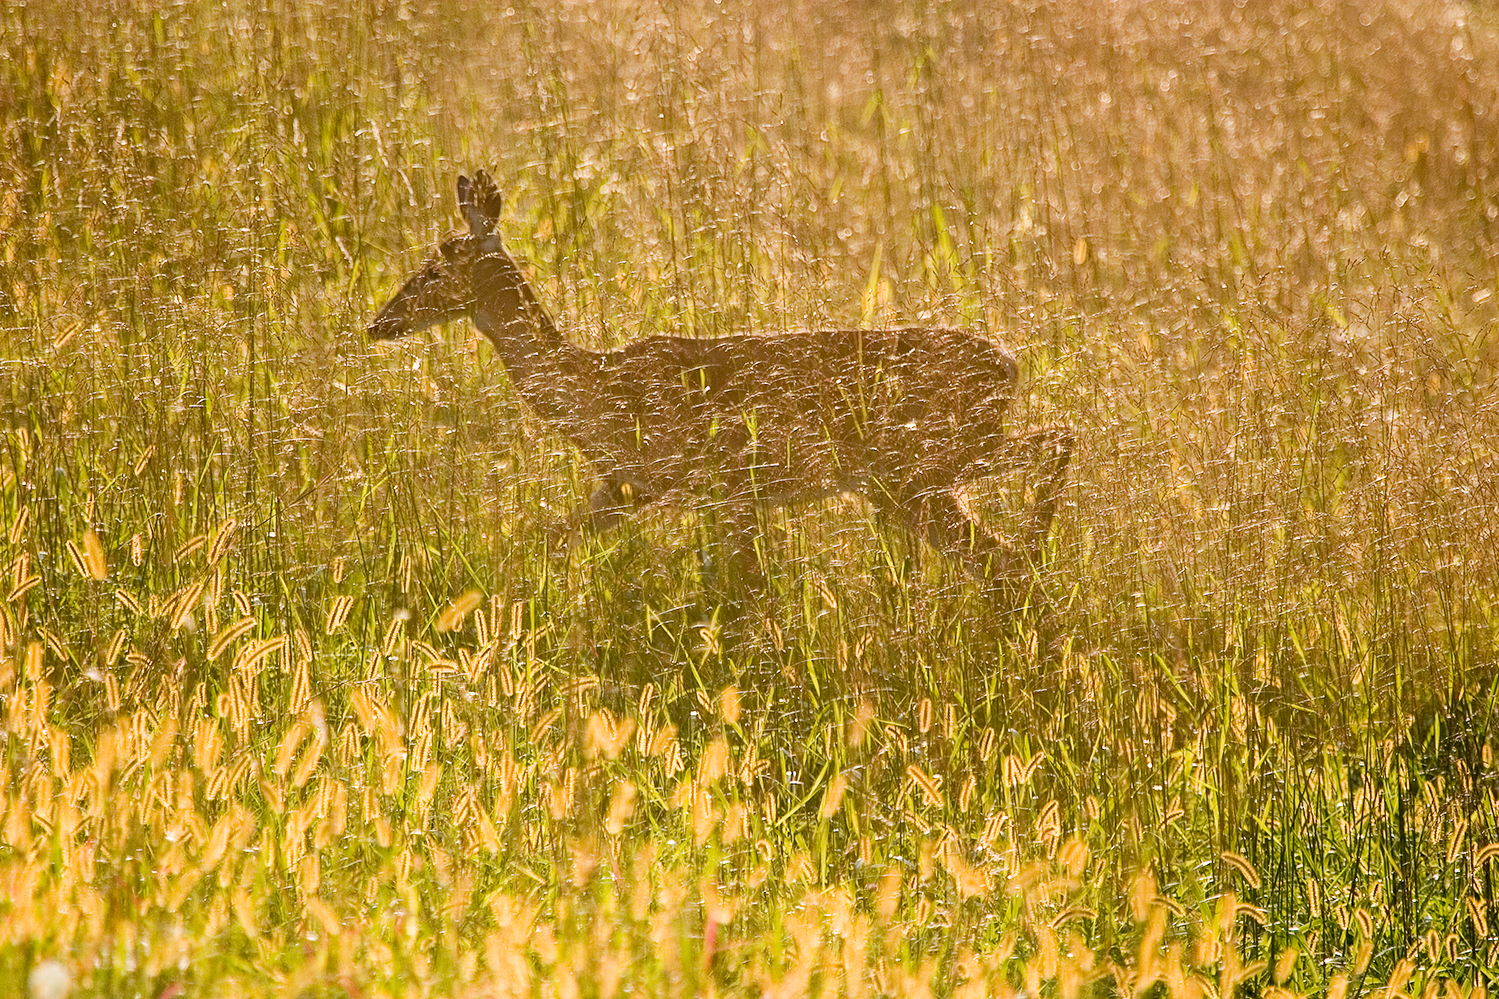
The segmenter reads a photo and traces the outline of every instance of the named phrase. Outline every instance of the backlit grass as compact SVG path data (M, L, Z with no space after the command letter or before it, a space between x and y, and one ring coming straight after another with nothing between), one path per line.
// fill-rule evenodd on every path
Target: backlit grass
M1499 218L1499 27L1487 9L1431 4L559 3L64 5L46 0L0 7L0 991L17 995L42 961L60 961L79 995L874 995L1483 996L1496 977L1495 587L1499 579L1495 265ZM652 333L870 324L972 324L1015 346L1027 375L1014 423L1068 422L1082 440L1062 513L1027 606L1004 605L849 499L767 517L764 588L726 600L713 515L653 513L555 558L546 532L589 486L577 457L524 414L493 354L470 329L371 349L362 326L455 217L452 181L483 166L508 186L506 236L569 337L597 347Z

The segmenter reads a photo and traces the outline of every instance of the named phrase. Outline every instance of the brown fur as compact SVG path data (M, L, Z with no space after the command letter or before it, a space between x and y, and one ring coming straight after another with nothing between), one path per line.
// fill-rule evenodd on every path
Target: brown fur
M495 232L502 198L483 171L471 181L459 178L459 202L471 231L451 237L380 312L368 330L372 340L394 337L464 315L492 342L520 396L539 418L578 448L598 472L601 484L568 520L572 529L602 529L633 508L660 502L691 504L718 488L736 548L746 564L753 554L754 506L848 491L865 496L877 510L978 574L1012 575L1034 561L1049 529L1074 441L1069 429L1049 426L1018 436L1005 435L1002 422L1018 380L1014 358L981 333L959 329L923 328L798 331L706 338L655 335L603 353L575 346L560 334ZM972 516L958 495L964 483L1017 470L1036 474L1018 549L1005 544Z

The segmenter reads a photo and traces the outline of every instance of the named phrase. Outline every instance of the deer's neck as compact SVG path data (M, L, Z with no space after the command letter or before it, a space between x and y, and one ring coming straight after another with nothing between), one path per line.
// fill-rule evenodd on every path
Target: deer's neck
M502 247L487 247L473 265L474 300L474 325L492 342L520 396L545 420L566 421L580 398L588 398L591 380L596 377L598 356L571 343L563 337L525 279L515 261Z

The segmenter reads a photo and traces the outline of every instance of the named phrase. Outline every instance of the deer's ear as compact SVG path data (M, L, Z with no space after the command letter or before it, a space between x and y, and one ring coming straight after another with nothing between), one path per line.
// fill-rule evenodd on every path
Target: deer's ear
M503 197L491 176L484 170L478 170L470 188L472 202L487 218L497 219L503 210Z
M464 175L459 175L457 182L457 198L460 206L468 205L472 203L472 192L473 186L468 177Z

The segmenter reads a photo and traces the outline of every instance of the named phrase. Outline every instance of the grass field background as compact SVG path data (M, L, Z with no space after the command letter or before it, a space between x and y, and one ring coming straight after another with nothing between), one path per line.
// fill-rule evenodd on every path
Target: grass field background
M1499 192L1499 19L1478 3L685 3L41 3L0 5L0 992L15 995L42 962L61 961L79 995L1041 995L1480 996L1499 978L1495 645ZM465 324L387 349L367 345L363 324L455 218L453 180L481 166L508 189L506 236L570 338L597 347L652 333L863 325L976 325L1017 348L1026 376L1014 423L1070 422L1080 435L1071 484L1028 608L1005 605L847 500L777 514L767 526L767 587L721 606L713 519L652 513L558 561L546 555L546 530L589 486L575 454L524 414L490 348Z

